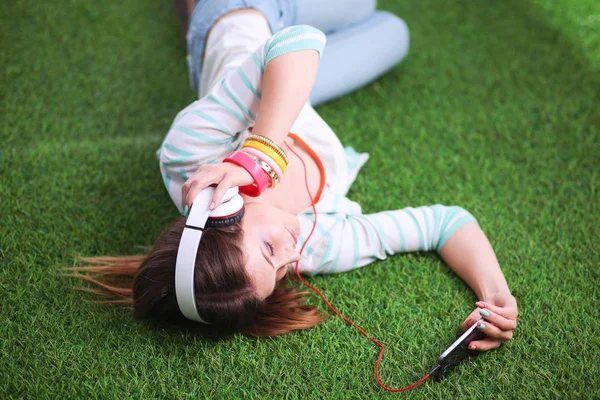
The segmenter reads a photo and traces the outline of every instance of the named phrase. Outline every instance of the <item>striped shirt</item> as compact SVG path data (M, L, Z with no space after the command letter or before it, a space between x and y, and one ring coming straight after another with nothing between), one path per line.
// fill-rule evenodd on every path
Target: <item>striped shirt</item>
M266 65L278 56L300 50L314 50L322 54L326 41L325 35L317 29L303 25L289 27L271 36L266 21L255 14L239 14L222 20L213 27L206 46L204 73L210 71L209 84L201 86L211 90L177 114L166 137L157 153L165 185L178 210L182 211L181 187L202 163L220 163L231 151L239 149L249 134L248 128L253 126L260 106L263 74ZM404 209L365 215L358 204L348 199L346 195L358 172L368 158L368 153L359 153L348 147L344 148L335 134L307 102L301 111L291 130L304 140L320 158L326 171L326 185L316 208L317 226L302 255L300 266L302 272L309 275L347 271L400 252L439 250L453 233L465 224L476 219L460 207L435 206ZM302 227L297 246L304 244L316 218L311 207L297 215ZM236 42L235 35L244 39Z

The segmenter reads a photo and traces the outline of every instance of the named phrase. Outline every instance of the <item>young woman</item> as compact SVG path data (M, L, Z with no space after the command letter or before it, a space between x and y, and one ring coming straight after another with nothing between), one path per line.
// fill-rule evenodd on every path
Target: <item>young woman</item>
M237 332L260 336L273 336L314 326L325 318L313 306L305 305L304 293L286 286L286 274L299 262L300 272L310 275L346 271L366 265L395 253L413 251L436 251L478 296L477 308L464 321L463 328L482 317L487 321L479 326L487 335L486 339L470 343L472 349L489 350L512 338L516 326L517 304L500 269L491 245L471 214L461 208L438 205L363 215L360 206L345 196L368 155L343 147L334 133L311 106L363 86L401 60L408 50L407 26L396 16L374 10L374 2L329 1L326 11L318 8L319 1L227 1L201 1L192 14L188 36L190 76L201 98L179 112L157 154L165 186L183 216L164 230L147 256L92 258L92 266L76 269L92 273L80 276L105 288L97 293L121 296L120 302L133 303L136 318L156 320L195 330L207 336L220 337ZM193 250L191 289L193 319L183 309L175 281L176 267L182 259L182 235L191 206L218 209L227 190L239 186L245 214L225 227L205 227ZM193 201L210 186L215 188L205 206ZM134 279L129 286L118 279L128 276ZM316 218L316 229L306 243Z

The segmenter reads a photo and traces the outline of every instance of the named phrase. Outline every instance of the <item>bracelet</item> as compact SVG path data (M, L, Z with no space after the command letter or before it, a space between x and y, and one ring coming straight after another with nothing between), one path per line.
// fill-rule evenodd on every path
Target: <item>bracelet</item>
M253 140L264 144L265 145L270 147L281 156L284 160L286 164L289 164L289 160L287 156L287 155L282 148L273 141L267 137L255 134L250 134L246 140Z
M223 161L233 163L244 168L252 177L255 183L245 186L239 188L240 192L252 197L258 197L269 185L269 175L247 154L240 151L234 151L227 156Z
M280 182L283 177L283 173L281 169L275 161L270 157L258 150L250 147L246 147L243 151L248 154L253 155L260 159L267 164L268 164L275 173Z
M269 175L271 181L269 187L273 187L277 184L279 183L279 178L273 169L265 162L258 157L252 154L248 153L247 153L263 170L268 175ZM249 149L245 149L247 150L243 152L245 152Z
M268 146L262 143L252 140L248 140L243 144L242 149L249 147L253 148L265 154L274 160L281 169L284 175L287 169L287 164L283 158L276 152Z

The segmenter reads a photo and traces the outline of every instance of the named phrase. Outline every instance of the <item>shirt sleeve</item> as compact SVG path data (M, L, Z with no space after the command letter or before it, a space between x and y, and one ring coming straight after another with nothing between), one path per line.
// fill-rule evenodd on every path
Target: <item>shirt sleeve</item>
M434 205L383 212L365 215L359 213L349 214L318 214L316 231L320 237L313 244L311 239L304 250L308 253L303 256L304 265L300 266L301 272L310 275L329 273L344 272L370 264L377 259L382 260L391 255L404 252L425 251L440 251L449 238L465 224L476 221L472 215L461 207L455 206ZM305 215L311 225L314 220L313 213Z
M266 65L279 56L300 50L315 50L321 55L326 42L324 33L313 27L305 25L288 27L272 36L249 56L239 67L232 70L211 89L206 96L193 103L177 114L157 154L165 186L178 209L182 212L181 189L184 183L197 169L200 165L220 162L232 151L241 147L243 139L242 134L247 128L254 125L260 106L262 86L262 79Z

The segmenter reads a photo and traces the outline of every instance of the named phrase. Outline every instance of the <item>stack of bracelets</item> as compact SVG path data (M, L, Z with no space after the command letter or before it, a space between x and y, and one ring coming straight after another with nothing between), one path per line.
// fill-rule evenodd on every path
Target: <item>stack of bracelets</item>
M252 133L244 143L241 151L234 151L227 156L223 161L233 163L244 168L252 177L255 183L238 188L240 192L249 196L256 197L260 195L268 187L274 187L282 178L287 169L289 161L287 155L280 146L268 138Z

